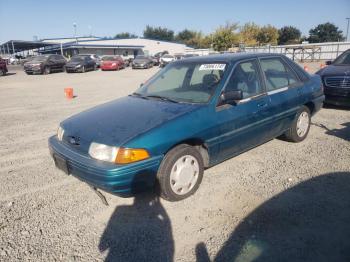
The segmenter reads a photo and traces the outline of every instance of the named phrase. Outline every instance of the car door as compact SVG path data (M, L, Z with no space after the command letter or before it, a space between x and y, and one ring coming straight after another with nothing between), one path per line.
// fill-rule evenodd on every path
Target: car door
M272 112L273 117L269 121L270 128L269 131L269 136L275 137L281 134L289 128L300 106L301 87L303 86L303 82L299 79L297 75L289 65L280 57L267 57L265 58L260 58L260 63L263 74L265 80L266 90L270 100L270 109Z
M219 143L219 151L217 155L217 162L224 160L238 154L264 142L270 139L267 135L269 131L266 122L271 115L269 97L266 95L261 73L257 59L253 59L243 61L236 65L228 81L225 86L225 90L243 90L243 100L239 101L234 105L219 105L216 109L216 117L218 125L220 129L220 136L214 139Z

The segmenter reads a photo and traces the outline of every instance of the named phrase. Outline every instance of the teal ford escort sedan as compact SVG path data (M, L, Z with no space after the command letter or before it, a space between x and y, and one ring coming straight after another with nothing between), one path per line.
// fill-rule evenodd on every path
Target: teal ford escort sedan
M172 201L177 201L188 197L198 189L205 169L282 135L289 141L299 142L305 139L309 131L311 116L321 108L324 100L323 87L319 75L310 75L285 56L277 54L249 54L243 53L195 57L176 61L166 66L130 95L96 107L71 117L60 124L57 135L49 137L49 148L56 165L61 170L78 178L94 187L122 196L128 196L139 190L151 187L155 188L163 198Z

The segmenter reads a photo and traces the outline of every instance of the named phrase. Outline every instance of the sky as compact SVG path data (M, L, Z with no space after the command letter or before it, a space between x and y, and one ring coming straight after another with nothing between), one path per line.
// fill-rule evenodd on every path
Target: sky
M33 36L37 35L38 39L64 37L70 37L74 35L73 23L77 23L77 36L86 36L91 34L97 36L113 36L121 32L129 32L141 36L146 25L167 27L177 32L186 28L201 31L206 34L212 32L220 25L224 25L226 21L237 22L242 25L247 22L254 22L259 25L270 24L278 28L287 25L291 25L300 29L303 35L308 35L309 30L321 23L329 22L333 23L346 34L347 23L346 18L350 16L350 0L296 0L292 1L282 0L242 0L238 1L232 0L200 0L175 0L171 1L151 0L144 1L138 0L129 1L107 0L62 0L58 1L38 0L0 0L0 16L2 25L0 31L0 43L10 40L33 40Z

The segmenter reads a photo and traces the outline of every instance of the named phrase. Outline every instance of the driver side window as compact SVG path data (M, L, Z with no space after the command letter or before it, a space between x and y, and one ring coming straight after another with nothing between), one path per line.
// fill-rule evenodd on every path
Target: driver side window
M226 89L227 91L238 90L242 90L243 94L243 99L255 96L263 93L262 87L259 76L257 64L256 60L249 61L243 62L237 65L227 84Z

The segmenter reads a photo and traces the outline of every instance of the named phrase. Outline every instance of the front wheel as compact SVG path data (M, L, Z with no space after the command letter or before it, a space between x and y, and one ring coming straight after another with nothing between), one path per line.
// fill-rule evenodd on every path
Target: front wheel
M50 67L48 66L46 66L43 71L43 74L48 75L46 74L50 74Z
M168 152L165 156L161 164L157 174L159 192L161 197L169 201L178 201L186 198L196 192L203 178L204 168L203 160L201 154L193 147L189 145L184 144L177 146Z
M311 116L310 111L306 106L303 106L299 111L296 116L294 120L290 129L286 131L285 135L286 139L292 142L300 142L304 140L307 136L310 129L311 120Z

